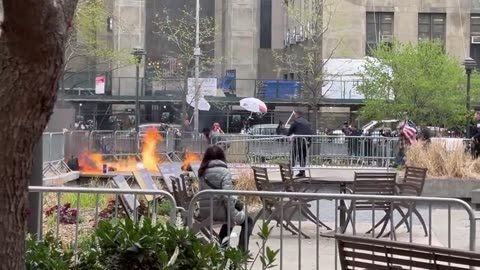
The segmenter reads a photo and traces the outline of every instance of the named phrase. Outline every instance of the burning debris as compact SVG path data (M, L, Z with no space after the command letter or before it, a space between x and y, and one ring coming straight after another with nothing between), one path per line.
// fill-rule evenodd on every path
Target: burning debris
M130 172L142 167L151 172L158 172L157 164L160 162L160 158L157 152L157 145L164 140L156 128L151 128L146 131L144 138L143 136L141 151L141 160L138 160L136 156L130 156L123 160L115 161L106 161L101 153L91 153L87 151L82 152L78 160L81 173L101 174L110 171L130 171Z
M183 171L191 171L191 169L190 164L192 163L201 161L201 157L199 154L186 150L185 153L184 160L181 167Z

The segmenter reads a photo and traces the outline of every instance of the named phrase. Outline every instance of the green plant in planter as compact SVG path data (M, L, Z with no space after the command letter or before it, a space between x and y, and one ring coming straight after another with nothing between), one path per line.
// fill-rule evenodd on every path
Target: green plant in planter
M231 269L239 269L246 260L246 256L242 251L231 248L223 250L216 244L206 244L196 237L194 233L186 228L175 228L168 224L162 224L154 225L150 219L144 219L143 222L135 224L129 220L118 222L111 222L101 221L93 235L85 242L79 257L79 262L76 269L120 269L170 270L191 269L224 269L229 264Z
M67 270L72 269L72 265L73 251L69 248L63 246L62 242L55 239L52 232L48 232L43 240L39 241L34 240L31 236L28 236L26 242L26 269L29 270L39 269L46 270Z
M159 215L168 216L170 212L173 207L172 203L168 200L161 200L157 205L157 214Z

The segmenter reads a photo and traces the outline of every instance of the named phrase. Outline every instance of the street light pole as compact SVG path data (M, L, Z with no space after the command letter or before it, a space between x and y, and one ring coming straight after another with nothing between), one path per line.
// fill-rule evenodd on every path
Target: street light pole
M135 129L137 138L137 142L138 142L139 134L140 114L140 106L139 102L140 88L140 66L142 59L145 54L145 53L144 49L140 48L134 48L131 54L134 56L136 65L136 78L135 99ZM138 143L136 145L137 154L139 150L139 146Z
M195 62L195 66L194 95L194 137L196 138L199 134L199 100L200 96L199 77L199 64L201 52L199 41L200 23L200 4L199 0L196 0L196 25L195 46L194 50Z
M467 138L470 138L471 134L470 133L470 125L471 121L470 116L470 99L471 79L471 74L474 69L475 69L476 65L476 64L475 60L470 57L468 57L464 60L464 64L467 77L466 94L466 107L467 113L466 130L466 134Z
M139 64L140 64L137 60L136 65L136 80L135 99L135 130L138 135L139 132L140 112L139 95Z

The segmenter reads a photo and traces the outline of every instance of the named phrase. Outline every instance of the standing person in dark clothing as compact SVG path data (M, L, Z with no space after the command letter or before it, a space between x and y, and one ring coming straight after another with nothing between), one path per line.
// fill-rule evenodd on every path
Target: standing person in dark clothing
M354 156L358 156L359 139L358 137L362 135L362 131L358 130L356 126L353 125L350 127L351 131L350 136L354 136L354 138L351 138L350 142L349 143L350 149L349 153L353 155Z
M343 132L345 136L350 136L352 132L352 129L348 122L349 121L345 121L343 126L342 131Z
M306 137L295 137L292 141L293 145L292 150L292 166L296 166L295 165L297 158L299 159L300 167L302 168L296 176L299 177L305 177L305 170L303 169L306 166L307 150L310 139L309 137L305 138ZM287 135L289 136L293 135L302 136L308 136L312 134L311 124L303 117L303 113L299 111L295 111L294 115L295 119L290 128Z
M476 120L479 121L476 126L476 127L473 128L471 142L471 147L472 155L475 159L476 158L480 157L480 113L478 112L476 112Z
M432 137L430 129L427 127L422 127L420 132L417 136L417 140L420 140L428 144L429 143L431 142L431 137Z
M286 130L285 131L285 127L282 121L279 121L278 125L276 129L276 135L284 135Z

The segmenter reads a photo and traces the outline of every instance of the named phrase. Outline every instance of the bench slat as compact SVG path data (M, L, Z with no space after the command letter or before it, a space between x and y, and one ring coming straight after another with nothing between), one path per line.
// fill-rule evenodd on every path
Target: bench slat
M480 254L474 252L422 245L410 243L389 241L354 236L336 235L342 269L353 269L350 267L357 267L367 269L396 269L386 265L387 263L396 266L404 267L399 269L414 267L414 269L463 270L467 270L474 266L480 267Z
M420 261L416 260L418 258L412 254L410 260L410 256L401 256L404 258L394 257L386 257L385 253L381 254L377 253L374 254L370 253L363 253L355 251L347 251L344 253L347 257L347 262L355 261L359 259L363 261L369 261L366 263L373 263L377 264L380 262L385 264L389 263L391 265L405 267L418 267L424 269L431 269L441 265L447 266L452 270L469 270L471 266L475 266L477 265L472 265L467 261L462 263L452 262L457 258L453 257L442 256L447 261L438 259L429 261L428 260ZM452 263L453 265L448 265L448 262Z
M465 256L461 257L460 256L454 257L442 254L435 254L430 252L420 251L412 249L393 249L388 246L387 251L389 254L401 256L413 257L426 260L435 260L435 258L440 262L444 261L448 261L461 264L472 264L472 266L480 266L480 260L473 260L469 257ZM357 243L346 242L342 245L344 245L344 249L350 249L361 250L367 252L372 252L383 253L384 257L386 249L384 246L373 245L369 245Z

